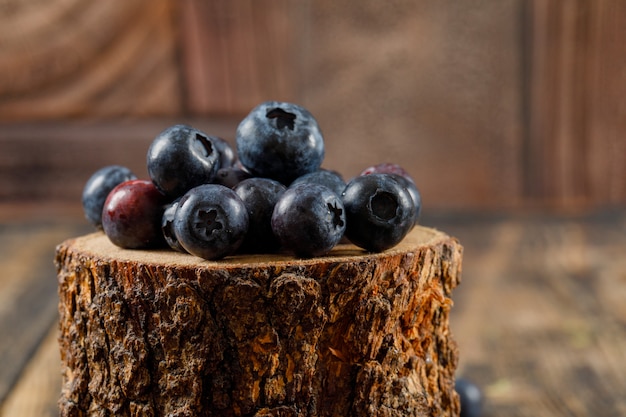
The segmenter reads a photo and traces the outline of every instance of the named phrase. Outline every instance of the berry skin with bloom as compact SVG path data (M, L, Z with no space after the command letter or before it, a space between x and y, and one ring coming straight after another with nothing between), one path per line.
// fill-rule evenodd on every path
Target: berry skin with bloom
M87 220L98 229L102 229L102 211L108 194L118 185L123 182L137 178L133 172L127 167L116 165L110 165L97 170L88 180L83 188L82 197L82 201L83 211Z
M323 137L317 122L310 112L300 106L291 103L268 101L257 106L241 121L237 128L236 135L236 145L239 160L246 170L254 176L270 178L287 185L297 178L308 173L318 170L324 158L324 144Z
M299 177L290 184L290 186L305 182L323 185L329 188L339 196L343 193L346 183L338 172L325 169L320 169L316 171Z
M290 187L284 192L274 208L271 221L272 229L284 249L300 257L308 258L322 255L328 252L340 241L344 234L346 226L345 210L341 198L328 188L322 185L305 183Z
M394 175L386 174L370 174L356 177L348 183L343 194L343 201L345 206L347 223L346 236L353 244L372 252L380 252L392 247L399 243L413 227L415 207L412 198L404 186L398 182Z
M174 125L161 132L153 141L149 148L147 156L147 168L150 177L158 189L173 200L181 196L193 187L213 181L220 166L222 156L219 151L220 147L225 146L221 141L218 145L218 139L187 125Z
M235 186L233 190L241 199L246 207L249 218L249 227L243 244L241 250L245 252L270 253L275 251L279 248L280 244L272 231L271 220L274 208L277 202L286 189L286 187L277 181L266 178L255 177L244 180Z
M180 200L174 216L173 225L173 230L179 244L189 253L204 259L211 260L219 259L236 252L243 241L247 232L249 221L245 205L234 191L224 186L216 184L204 184L191 189Z

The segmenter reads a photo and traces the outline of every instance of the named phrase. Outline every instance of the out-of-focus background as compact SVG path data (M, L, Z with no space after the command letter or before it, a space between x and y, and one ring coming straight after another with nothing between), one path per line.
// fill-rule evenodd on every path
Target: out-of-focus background
M54 399L59 388L54 335L56 288L52 258L55 244L66 238L89 230L81 213L80 194L88 176L103 165L122 164L146 178L145 155L150 142L160 131L174 123L187 123L234 143L235 126L256 104L269 99L295 102L310 109L325 135L326 167L340 171L347 179L377 162L395 162L405 167L418 183L424 202L422 223L457 236L465 246L464 280L458 291L451 324L462 354L458 373L479 383L485 395L484 416L626 415L626 263L626 83L626 2L607 0L393 0L389 1L307 0L137 0L90 2L74 0L0 0L0 393L0 415L55 415Z

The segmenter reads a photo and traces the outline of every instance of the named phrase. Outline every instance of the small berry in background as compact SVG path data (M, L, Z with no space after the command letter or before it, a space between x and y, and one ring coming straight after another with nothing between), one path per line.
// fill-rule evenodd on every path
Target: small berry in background
M124 182L115 187L108 195L102 213L102 221L103 231L115 245L128 249L138 249L158 247L165 244L161 229L162 216L168 201L166 197L157 189L151 181L137 179Z
M133 172L128 168L120 165L110 165L102 168L93 173L84 186L82 193L82 204L84 214L89 223L98 229L102 229L102 211L108 194L118 185L123 182L137 178Z

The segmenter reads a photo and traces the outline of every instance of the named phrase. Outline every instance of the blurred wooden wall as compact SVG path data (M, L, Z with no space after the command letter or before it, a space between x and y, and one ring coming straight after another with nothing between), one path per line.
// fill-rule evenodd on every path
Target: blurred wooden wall
M172 123L187 122L233 141L235 124L255 105L270 98L305 104L318 119L326 138L327 155L325 166L341 171L348 178L371 164L384 161L400 162L416 178L428 208L437 209L485 209L547 207L562 209L602 207L626 203L626 23L626 3L610 0L471 0L314 1L278 0L127 0L123 2L85 2L77 0L16 0L0 2L0 203L33 202L76 202L87 176L102 165L113 163L127 164L143 175L146 149L155 134Z

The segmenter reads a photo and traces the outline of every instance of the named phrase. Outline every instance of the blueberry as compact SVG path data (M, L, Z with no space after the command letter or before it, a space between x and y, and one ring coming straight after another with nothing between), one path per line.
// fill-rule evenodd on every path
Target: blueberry
M383 173L396 175L398 180L410 193L415 206L414 220L414 224L418 223L421 212L422 203L421 194L415 183L415 182L411 175L403 168L400 165L392 163L382 163L368 167L362 171L360 175L367 175L375 173Z
M324 144L322 134L316 121L309 111L295 104L282 102L268 101L257 106L242 120L237 129L236 136L236 146L239 159L243 165L253 176L264 177L274 179L284 184L289 184L296 178L319 169L324 158Z
M272 229L283 247L297 256L306 258L322 255L328 252L341 240L346 228L346 219L344 207L341 198L328 188L323 185L304 183L289 188L284 192L276 204L271 219Z
M199 185L212 182L220 166L220 158L219 145L216 145L216 139L192 127L184 125L175 125L166 129L155 138L148 151L147 160L147 166L150 177L159 190L172 199L179 197L192 188Z
M234 253L242 243L247 232L249 220L245 205L234 191L224 186L216 184L204 184L191 189L181 198L174 216L173 229L176 237L181 246L188 252L203 259L212 260L219 259Z
M165 241L170 248L174 250L179 252L186 253L186 251L179 242L175 234L173 227L174 217L180 201L180 198L173 202L168 205L165 209L162 216L161 228Z
M408 179L404 176L395 174L389 174L394 176L397 181L408 191L410 195L414 205L413 216L414 220L413 223L414 225L418 224L421 211L422 202L421 198L421 194L414 182Z
M347 184L343 194L343 201L345 206L347 223L346 236L353 244L370 251L379 252L392 247L399 243L413 227L415 206L409 193L392 174L371 174L356 177Z
M242 167L237 164L229 167L224 168L220 168L217 173L214 183L218 184L223 185L229 188L233 188L242 181L252 177L252 175L246 171Z
M335 171L324 169L319 169L319 170L299 177L292 182L291 186L306 182L323 185L329 188L339 196L340 196L345 188L346 184L341 175Z
M482 393L478 386L469 380L462 378L458 378L455 383L455 388L460 398L461 410L460 417L478 417L481 415L482 407Z
M235 193L240 197L246 207L249 218L249 228L241 250L247 252L275 252L279 247L279 240L274 236L271 225L271 220L274 208L279 198L285 192L286 187L277 181L266 178L258 178L243 179L234 189Z
M237 160L235 151L227 141L222 138L215 136L210 136L217 150L220 157L219 160L219 165L221 168L225 168L233 166Z
M157 189L151 181L137 179L124 182L115 187L109 194L103 207L102 218L103 231L115 245L123 248L134 249L155 247L165 245L161 230L161 220L167 201L166 197Z
M83 188L82 197L82 203L84 214L89 223L99 229L102 229L102 210L107 197L111 190L121 183L136 178L129 168L117 165L110 165L102 168L96 171L88 180Z

